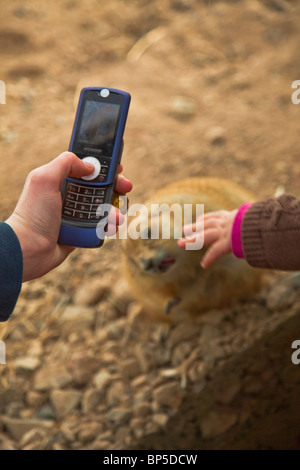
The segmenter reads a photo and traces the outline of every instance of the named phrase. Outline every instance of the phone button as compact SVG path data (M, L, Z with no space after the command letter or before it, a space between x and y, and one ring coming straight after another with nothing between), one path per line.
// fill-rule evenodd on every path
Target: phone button
M96 158L92 156L87 156L82 159L82 161L93 164L95 168L93 172L93 173L90 174L86 176L81 177L81 179L88 181L93 180L98 176L101 170L101 165L97 158Z

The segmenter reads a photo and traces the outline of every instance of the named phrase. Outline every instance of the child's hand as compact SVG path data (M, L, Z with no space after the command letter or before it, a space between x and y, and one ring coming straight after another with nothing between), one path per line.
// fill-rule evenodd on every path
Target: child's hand
M231 243L231 236L233 223L238 210L228 211L221 211L211 212L206 214L199 220L196 223L184 226L183 230L184 234L187 238L178 239L178 245L183 248L185 248L187 242L191 242L195 236L193 236L193 232L203 229L203 222L204 224L204 246L210 246L204 255L201 261L201 266L204 268L208 268L219 258L223 255L232 252Z

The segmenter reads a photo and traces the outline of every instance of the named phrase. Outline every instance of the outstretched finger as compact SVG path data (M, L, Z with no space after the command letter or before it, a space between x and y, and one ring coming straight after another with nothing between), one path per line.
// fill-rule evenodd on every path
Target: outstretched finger
M228 252L225 247L223 243L214 243L206 252L203 257L200 264L204 269L208 268L222 256Z

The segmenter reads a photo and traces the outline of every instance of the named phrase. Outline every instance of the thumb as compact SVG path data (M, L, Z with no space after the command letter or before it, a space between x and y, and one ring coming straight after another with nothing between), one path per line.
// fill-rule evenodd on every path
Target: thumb
M84 162L72 152L64 152L46 165L47 167L48 178L52 180L52 182L57 184L59 189L66 177L71 176L69 177L79 178L88 175L94 171L94 164Z

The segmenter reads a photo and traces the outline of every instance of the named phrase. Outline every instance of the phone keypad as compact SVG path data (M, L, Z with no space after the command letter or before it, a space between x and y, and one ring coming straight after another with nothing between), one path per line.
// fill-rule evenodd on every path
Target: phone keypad
M67 182L63 205L63 216L71 219L89 221L97 221L102 217L97 215L97 210L99 205L104 203L107 188L97 188L80 184L76 184L72 182Z

